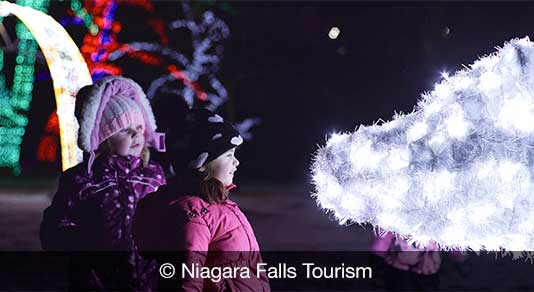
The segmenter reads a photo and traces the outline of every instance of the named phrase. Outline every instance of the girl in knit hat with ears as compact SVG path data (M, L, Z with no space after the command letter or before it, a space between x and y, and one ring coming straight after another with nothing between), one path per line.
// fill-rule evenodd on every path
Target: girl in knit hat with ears
M43 249L57 251L109 251L113 253L87 254L84 259L82 255L72 256L69 272L71 288L77 290L150 290L154 279L156 263L145 261L140 257L132 234L131 223L139 200L165 183L163 171L160 165L149 160L148 146L164 152L164 135L155 132L156 126L151 107L140 86L132 80L124 77L110 76L80 90L77 95L75 113L79 123L78 143L86 157L84 161L62 173L57 191L50 207L45 210L40 232L40 236Z
M185 251L185 258L178 270L182 271L183 266L196 271L205 267L211 268L249 270L248 276L240 272L219 280L201 277L197 274L186 274L184 279L174 279L180 282L160 281L159 288L178 289L188 291L270 291L268 280L264 272L258 274L257 265L261 260L258 244L252 228L246 217L228 195L230 190L234 188L233 178L239 164L235 156L236 149L244 141L235 128L220 117L205 109L197 109L187 112L185 125L175 124L168 134L172 166L176 175L167 185L141 200L133 224L134 232L141 250L146 251L171 251L173 263L181 254L176 251Z

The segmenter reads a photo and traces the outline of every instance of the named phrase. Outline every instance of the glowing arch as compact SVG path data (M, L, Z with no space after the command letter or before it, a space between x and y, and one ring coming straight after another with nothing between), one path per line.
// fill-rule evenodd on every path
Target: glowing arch
M75 96L76 92L82 87L92 83L91 75L83 58L77 46L62 26L51 17L41 12L28 7L20 6L3 0L0 4L0 15L5 16L12 14L22 21L35 38L44 55L47 62L52 79L56 101L60 132L62 163L62 169L65 170L79 163L82 159L82 152L77 146L76 134L78 129L78 125L74 116Z

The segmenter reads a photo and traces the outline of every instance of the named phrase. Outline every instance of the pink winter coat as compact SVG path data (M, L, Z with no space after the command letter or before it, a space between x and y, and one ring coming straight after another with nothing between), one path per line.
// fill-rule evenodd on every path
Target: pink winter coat
M388 232L382 237L375 237L372 247L374 253L384 258L387 264L397 269L414 272L418 274L430 275L438 272L441 264L441 255L435 242L430 242L426 248L422 249L415 248L406 241L395 237L392 233Z
M262 262L259 246L251 226L246 217L235 203L229 199L219 204L210 204L197 195L180 194L175 185L171 184L161 188L158 192L148 196L139 204L138 211L134 219L134 232L141 250L150 251L186 251L185 264L189 266L193 264L203 267L248 267L250 271L250 278L233 277L217 282L207 279L186 277L178 288L188 291L251 291L258 292L270 290L266 275L262 273L258 279L256 275L257 264Z

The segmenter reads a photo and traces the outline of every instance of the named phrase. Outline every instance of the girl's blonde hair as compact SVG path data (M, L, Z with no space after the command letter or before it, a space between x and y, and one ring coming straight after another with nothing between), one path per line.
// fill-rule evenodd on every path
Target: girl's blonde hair
M143 163L143 167L146 167L148 164L150 160L150 152L149 148L145 145L142 150L141 154L141 158Z
M200 187L200 191L206 198L209 203L215 204L225 202L228 198L228 191L226 187L223 183L216 179L213 175L212 163L211 162L206 165L200 169L201 174Z

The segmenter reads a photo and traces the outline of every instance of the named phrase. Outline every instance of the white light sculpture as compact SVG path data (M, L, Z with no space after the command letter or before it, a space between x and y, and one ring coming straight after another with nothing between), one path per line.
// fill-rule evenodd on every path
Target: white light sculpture
M392 121L379 125L361 126L354 133L334 134L316 154L312 168L313 180L316 190L313 196L321 208L333 213L340 222L370 223L380 229L397 233L420 246L426 246L430 237L444 249L452 248L495 251L502 249L522 252L513 256L532 256L525 251L534 251L534 44L527 38L512 40L493 54L480 59L469 67L441 80L430 93L423 94L413 113L395 116Z

